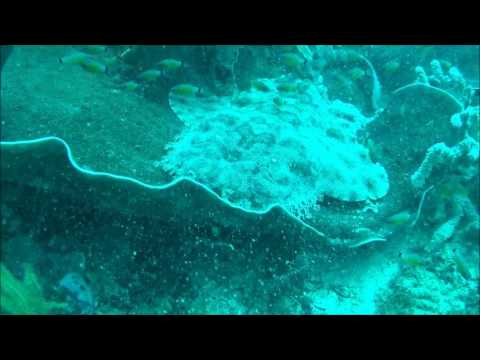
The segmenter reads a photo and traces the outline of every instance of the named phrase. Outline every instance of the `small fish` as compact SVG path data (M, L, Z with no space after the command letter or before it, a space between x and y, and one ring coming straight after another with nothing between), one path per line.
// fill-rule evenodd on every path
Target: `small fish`
M360 80L364 78L366 74L364 70L358 67L353 67L348 73L351 79L355 80Z
M292 93L292 92L296 92L298 88L296 83L283 82L285 83L281 83L277 86L277 90L281 92Z
M270 90L270 89L263 81L256 79L251 82L252 87L253 87L257 90L263 92L269 92Z
M420 256L412 254L405 255L400 253L400 257L402 264L412 267L416 267L421 266L424 264L424 261Z
M125 83L124 86L127 91L134 91L139 88L140 85L137 82L133 81L129 81Z
M459 180L454 178L444 182L437 187L438 192L441 197L448 199L455 195L468 196L469 192L467 188L461 184Z
M81 46L81 48L84 52L89 54L96 55L104 53L107 51L107 46L101 45L83 45L85 46Z
M183 62L175 59L168 58L170 59L165 59L161 61L158 63L160 67L166 71L174 71L179 69L182 66Z
M242 107L249 105L252 103L252 99L248 96L245 94L241 93L241 94L234 96L232 100L232 103Z
M390 74L392 74L398 71L400 67L400 62L397 60L392 60L388 62L383 66L384 71Z
M283 45L279 46L279 48L283 52L294 52L298 49L296 45Z
M285 104L283 103L285 103L283 99L277 96L273 98L273 101L275 105L280 107L281 106Z
M158 79L162 74L161 70L151 69L143 72L138 76L138 79L143 81L152 82Z
M451 62L444 60L439 60L441 66L444 71L448 72L450 68L454 67L453 66Z
M104 59L104 61L105 65L110 66L116 64L118 62L118 58L115 56L110 56L112 57L108 57Z
M304 65L306 60L304 59L300 56L295 53L283 53L280 58L283 64L287 67L294 70L298 70L300 67Z
M92 73L106 73L107 71L107 66L99 62L92 59L88 59L82 63L81 67L85 70Z
M74 52L59 58L59 62L63 64L68 64L81 65L86 62L89 57L87 54L80 52Z
M345 137L344 132L339 129L335 127L331 127L333 128L327 128L326 132L325 133L327 136L341 141L345 141Z
M412 214L407 210L405 210L391 216L386 219L387 222L394 225L403 225L407 223L408 223L411 218Z
M197 95L199 92L199 88L193 85L189 84L181 84L172 88L172 93L176 95L188 97Z

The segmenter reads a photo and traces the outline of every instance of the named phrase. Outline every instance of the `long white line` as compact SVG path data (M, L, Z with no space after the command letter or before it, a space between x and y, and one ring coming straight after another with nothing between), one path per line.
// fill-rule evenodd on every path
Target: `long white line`
M207 186L189 177L179 177L164 185L151 185L131 177L105 172L100 172L82 168L75 160L70 146L61 138L52 136L48 136L31 140L7 141L0 141L0 147L12 147L22 145L29 145L52 141L61 143L66 148L68 159L75 169L82 173L92 176L105 176L117 180L130 182L143 187L154 190L164 190L174 186L183 181L188 181L202 188L223 203L232 208L248 213L260 215L263 215L271 211L273 208L278 207L290 217L301 225L309 229L322 238L326 238L326 235L312 226L292 214L280 204L276 203L269 206L263 210L256 210L246 209L232 203L227 199L221 197Z

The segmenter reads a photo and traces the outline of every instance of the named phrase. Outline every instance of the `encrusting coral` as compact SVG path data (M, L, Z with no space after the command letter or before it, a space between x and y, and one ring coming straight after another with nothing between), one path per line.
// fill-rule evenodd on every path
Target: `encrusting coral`
M439 143L434 145L428 149L426 156L419 168L415 171L411 177L412 185L416 188L422 188L435 167L442 166L440 167L447 168L456 165L459 167L463 166L466 176L471 176L471 172L477 165L479 154L479 144L471 137L467 136L463 141L453 147L448 147L443 143Z

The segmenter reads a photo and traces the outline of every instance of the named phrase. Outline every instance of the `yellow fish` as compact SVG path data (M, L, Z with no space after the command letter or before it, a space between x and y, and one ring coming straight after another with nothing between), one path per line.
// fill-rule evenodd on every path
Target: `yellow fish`
M277 86L277 90L281 92L296 92L297 90L297 84L295 83L290 83L284 82L286 83L282 83Z
M174 59L164 59L158 63L162 69L166 70L167 71L174 71L178 69L182 66L183 63L181 61Z
M83 69L89 72L94 73L106 73L107 71L107 67L103 64L97 61L90 59L85 60L81 65Z
M305 61L302 57L295 53L285 53L281 55L281 60L284 65L291 69L298 69L303 65L304 65Z
M270 89L263 81L256 79L258 80L253 80L251 83L253 87L259 91L266 92L270 91Z
M125 89L129 91L134 91L140 86L137 82L133 81L129 81L124 84Z
M99 54L104 53L107 51L107 47L103 45L85 45L81 47L83 51L89 54L95 55Z
M445 71L447 71L452 67L452 63L448 62L450 61L443 60L439 60L440 63L442 67Z
M388 62L383 66L383 67L386 72L392 74L398 71L400 67L400 62L397 60L392 60Z
M365 77L366 74L365 71L358 67L353 67L348 73L351 78L352 79L356 81L357 80L359 80Z
M162 74L163 73L159 70L153 69L149 70L147 70L141 73L138 77L139 80L150 82L157 80Z
M280 106L284 105L284 100L277 96L273 98L273 101L275 105L280 107Z
M110 56L112 57L108 57L104 59L105 64L108 66L115 65L113 64L117 63L118 59L116 56Z
M401 253L401 262L406 265L413 267L417 267L423 265L424 261L420 256L411 254L407 255L402 255Z
M86 54L81 52L74 52L59 58L59 62L63 64L69 64L80 65L84 63L90 57Z
M468 196L469 192L467 188L460 183L460 180L453 178L439 185L438 185L437 189L440 195L444 198L450 198L454 195Z
M405 210L391 216L386 219L388 223L396 225L401 225L406 224L410 220L412 215L409 211Z
M199 92L199 88L193 85L189 84L181 84L172 88L172 93L176 94L176 95L189 97L190 96L194 96L198 94Z

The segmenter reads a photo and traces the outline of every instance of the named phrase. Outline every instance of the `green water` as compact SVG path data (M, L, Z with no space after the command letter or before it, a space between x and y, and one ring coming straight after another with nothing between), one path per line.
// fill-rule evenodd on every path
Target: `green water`
M68 45L62 46L1 46L1 235L0 312L4 314L393 314L479 314L479 46L328 46L324 45L140 46Z

